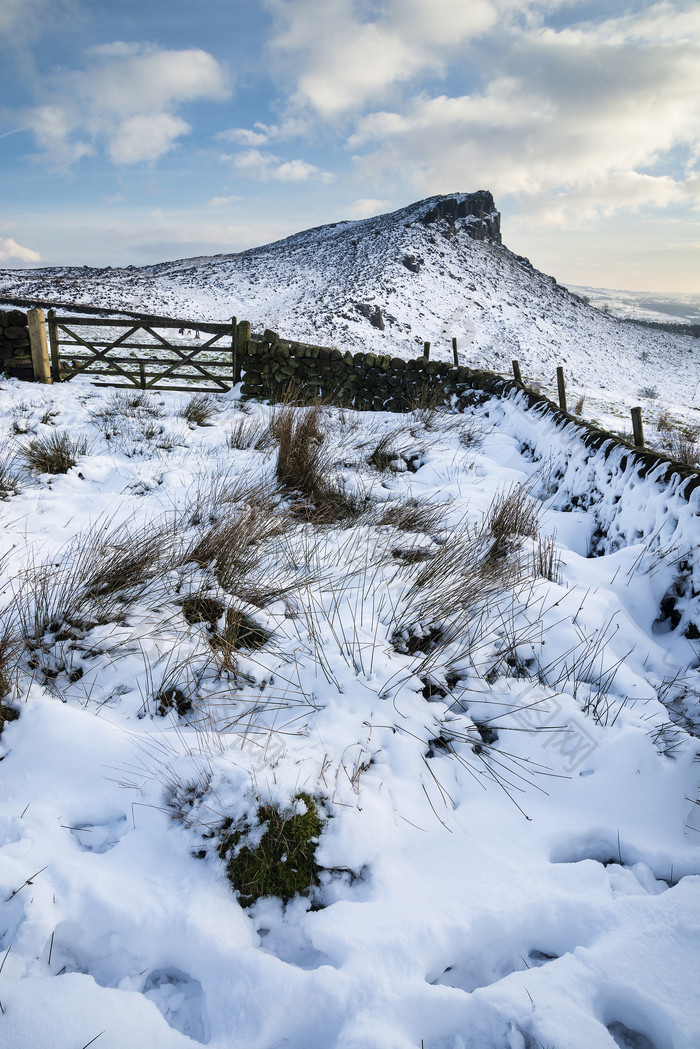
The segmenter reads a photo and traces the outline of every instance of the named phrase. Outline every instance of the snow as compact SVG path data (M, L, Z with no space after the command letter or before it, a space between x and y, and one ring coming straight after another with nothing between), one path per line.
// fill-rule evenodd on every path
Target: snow
M232 449L228 435L242 418L259 439L275 409L219 394L210 427L189 427L181 415L185 394L155 393L115 425L113 393L83 381L43 388L5 379L0 382L0 424L17 492L0 501L4 626L34 635L34 651L23 650L11 702L21 714L0 736L0 1044L15 1049L54 1049L211 1046L215 1049L623 1049L695 1049L700 1042L697 975L700 934L699 657L690 626L700 622L697 530L700 494L640 472L617 451L589 453L576 433L512 400L488 400L463 415L424 411L404 416L321 409L328 470L367 503L356 521L305 524L276 485L274 439ZM241 906L212 838L224 819L249 819L260 802L290 807L301 791L319 799L325 819L316 854L324 872L313 896ZM483 570L484 520L516 485L524 485L543 537L553 537L561 567L549 580L532 569L538 536L510 536L495 576ZM249 614L271 636L261 647L239 650L227 667L212 649L207 625L182 614L186 595L203 594ZM246 547L226 584L190 554L214 519L240 521L248 505L261 507L259 543ZM27 440L56 432L87 440L87 450L65 475L36 474L20 464ZM102 577L124 545L149 554L138 583L101 595L79 566L97 563ZM441 518L417 533L381 523L380 512L419 499ZM382 473L367 463L380 438L393 432L398 447L417 455ZM177 686L193 709L158 715L158 697ZM425 640L439 621L443 635L432 648Z
M352 350L415 357L430 340L432 358L452 360L452 338L457 337L461 363L510 373L512 359L519 359L523 375L555 389L556 367L562 366L572 390L599 389L605 402L617 406L626 395L639 404L639 390L655 388L667 407L686 415L688 407L700 408L700 351L697 339L629 324L601 312L502 245L472 239L473 219L424 223L424 219L440 198L431 198L385 216L319 227L244 253L179 260L135 269L62 268L0 271L0 294L98 306L201 320L247 319L258 332L271 327L284 337ZM378 307L386 324L383 331L372 325L368 316ZM405 258L420 260L419 273L406 267Z

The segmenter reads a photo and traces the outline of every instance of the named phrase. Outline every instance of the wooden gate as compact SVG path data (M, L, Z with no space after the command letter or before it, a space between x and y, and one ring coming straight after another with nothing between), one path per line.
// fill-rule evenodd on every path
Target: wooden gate
M227 392L240 378L240 335L249 336L249 324L236 324L236 318L227 324L209 322L196 326L186 322L156 318L133 320L57 316L54 310L50 310L47 319L51 360L51 374L54 382L68 382L78 375L88 374L97 378L93 385L132 389L177 390L191 392Z

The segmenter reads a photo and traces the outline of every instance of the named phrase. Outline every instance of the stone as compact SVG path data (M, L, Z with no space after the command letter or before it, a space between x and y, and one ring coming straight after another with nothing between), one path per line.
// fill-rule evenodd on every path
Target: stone
M384 331L385 326L381 311L379 307L375 307L375 308L369 317L370 324L379 330Z

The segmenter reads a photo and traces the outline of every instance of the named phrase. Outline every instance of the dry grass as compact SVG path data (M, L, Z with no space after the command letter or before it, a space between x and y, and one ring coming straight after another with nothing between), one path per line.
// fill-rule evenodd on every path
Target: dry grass
M324 436L320 425L321 411L319 404L307 409L300 409L285 403L275 411L269 428L279 443L276 467L276 477L282 488L291 494L302 497L293 505L294 513L318 525L357 518L366 507L365 502L345 491L340 484L331 479L331 465L324 451Z
M585 401L585 394L581 394L577 400L574 406L573 410L573 414L580 416L584 413L583 412Z
M19 664L24 648L24 641L17 615L17 607L14 602L9 606L5 607L0 613L0 698L4 698L12 689L17 679Z
M555 536L537 536L533 553L533 568L535 575L546 579L552 582L558 582L561 561L557 552Z
M250 419L243 416L231 425L227 434L227 443L230 448L240 450L254 449L261 451L265 451L275 446L276 442L268 424Z
M219 406L215 398L209 394L199 394L191 397L189 401L181 410L179 414L184 419L191 425L203 427L210 425L220 410Z
M274 583L266 583L257 578L255 571L265 558L268 541L283 534L290 524L289 512L272 492L223 482L218 492L210 493L211 503L199 508L198 517L208 522L186 551L185 558L212 572L220 586L229 593L235 593L254 604L264 604L280 594L280 588Z
M5 500L13 496L18 494L21 489L19 479L17 475L16 458L12 455L5 454L0 456L0 500Z
M495 497L485 516L484 527L493 539L492 557L503 556L510 550L513 537L526 537L537 538L538 531L540 507L530 495L528 489L522 485L516 485Z
M77 464L79 457L87 453L87 441L83 438L73 438L64 431L42 436L35 437L19 449L18 456L30 469L40 472L54 475L66 473Z
M371 512L371 520L378 525L390 526L402 531L432 535L441 530L444 514L444 508L439 503L430 503L410 498L402 500L383 503Z
M698 465L698 448L697 437L685 431L682 431L674 434L670 444L670 450L673 457L679 462L689 466L694 467Z
M177 540L171 524L150 523L135 529L123 524L110 529L104 522L99 522L87 532L81 534L47 563L28 569L23 578L18 602L24 638L39 643L47 632L60 633L64 624L85 626L100 622L105 623L122 617L126 606L139 596L146 584L178 562Z
M116 390L108 397L100 408L93 414L93 418L118 417L141 417L145 415L160 419L164 414L164 408L152 395L145 391L130 391Z

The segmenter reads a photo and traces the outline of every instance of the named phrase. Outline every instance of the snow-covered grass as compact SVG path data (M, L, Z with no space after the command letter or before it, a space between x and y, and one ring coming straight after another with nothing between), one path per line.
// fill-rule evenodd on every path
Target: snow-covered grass
M47 389L1 381L2 606L0 677L6 684L0 742L0 1043L14 1049L147 1046L168 1049L204 1044L225 1049L630 1049L695 1049L700 1039L697 1003L700 865L697 492L690 497L638 475L619 451L590 455L575 434L511 401L488 400L461 416L428 408L405 416L243 403L232 393L197 402L181 394L110 393L80 381ZM43 471L26 448L71 443L77 461L64 472Z

